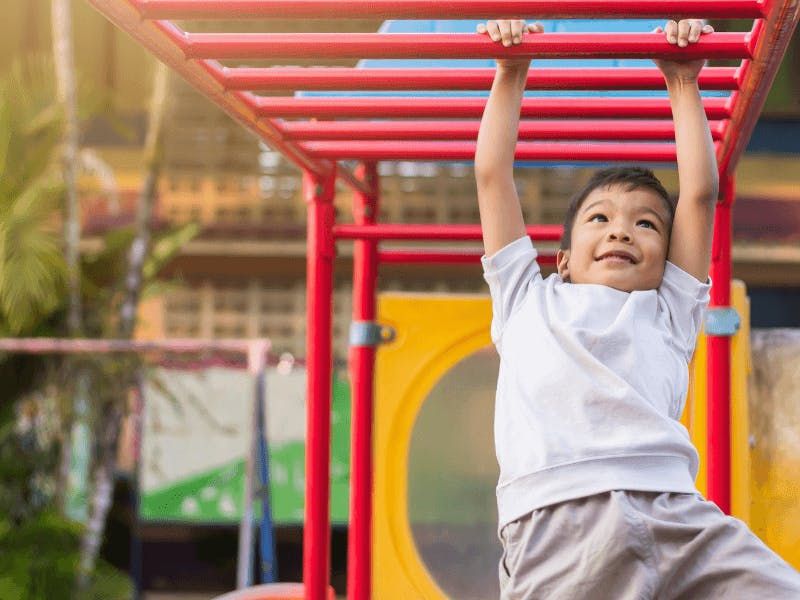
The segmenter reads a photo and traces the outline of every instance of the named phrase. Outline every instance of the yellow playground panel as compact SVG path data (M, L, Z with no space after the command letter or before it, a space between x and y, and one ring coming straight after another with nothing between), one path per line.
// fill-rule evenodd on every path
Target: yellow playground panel
M495 566L501 552L496 536L494 490L497 474L492 431L494 389L499 362L488 335L492 308L487 295L384 294L379 297L379 321L396 329L395 341L379 350L376 371L373 555L373 596L377 598L485 598L497 595ZM795 567L800 567L800 524L792 515L800 495L795 468L771 466L759 445L750 449L747 376L751 369L749 339L749 303L743 283L734 280L732 288L733 303L743 323L732 341L732 511ZM683 420L702 457L697 487L705 492L705 437L706 343L701 334L690 372L690 388Z

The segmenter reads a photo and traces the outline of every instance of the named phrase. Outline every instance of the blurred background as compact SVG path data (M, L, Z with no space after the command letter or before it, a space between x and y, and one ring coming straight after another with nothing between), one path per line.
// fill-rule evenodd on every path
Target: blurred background
M0 48L0 337L183 338L269 338L272 343L267 377L272 506L280 579L300 580L302 555L305 316L305 214L299 171L166 70L83 1L13 0L5 3ZM207 598L233 587L251 384L241 353L210 349L181 353L159 352L145 356L0 353L0 598L69 598L73 591L94 598ZM734 276L747 284L754 331L800 328L800 48L795 35L738 171L734 224ZM409 473L415 535L422 555L433 563L445 534L429 527L456 498L471 497L479 510L489 506L486 521L477 523L462 510L452 519L490 532L494 522L491 439L482 439L468 475L483 482L479 492L456 486L433 493L440 472L452 472L463 455L455 440L440 436L447 424L465 390L485 388L462 414L462 428L482 427L490 419L494 353L460 362L430 395L439 399L421 412L412 443ZM424 223L478 223L478 209L470 164L381 162L380 221ZM349 395L345 366L351 306L352 248L340 243L335 265L332 502L333 584L341 594L344 587L348 479ZM527 223L561 223L567 198L591 176L592 168L519 168L517 183ZM379 290L486 294L479 265L386 265L381 268ZM267 31L330 30L330 22L238 23L237 28ZM350 189L337 189L337 220L351 223ZM349 31L376 32L381 22L362 20L345 24ZM670 193L678 191L675 170L656 170ZM797 356L776 361L800 369ZM219 28L219 24L196 23L192 29ZM769 341L754 349L769 355ZM713 23L720 30L737 24Z

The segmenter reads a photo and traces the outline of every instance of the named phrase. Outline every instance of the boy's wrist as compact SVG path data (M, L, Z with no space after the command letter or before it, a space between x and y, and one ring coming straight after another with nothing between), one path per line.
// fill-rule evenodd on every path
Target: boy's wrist
M667 90L671 92L674 91L681 91L685 89L699 89L698 79L695 77L691 78L677 77L673 77L665 79Z
M516 62L512 63L506 63L498 61L496 73L498 76L520 78L526 78L530 65L530 61L520 63Z

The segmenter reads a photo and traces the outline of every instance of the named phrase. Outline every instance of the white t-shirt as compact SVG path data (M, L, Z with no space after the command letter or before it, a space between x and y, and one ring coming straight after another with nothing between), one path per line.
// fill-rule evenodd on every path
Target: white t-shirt
M536 258L537 254L528 236L514 241L482 262L494 306L491 334L500 356L494 429L500 476L497 493L500 527L540 507L616 489L665 492L696 493L695 480L699 458L684 426L679 421L688 385L688 367L709 298L710 283L705 284L668 262L659 289L626 293L604 285L564 283L556 273L543 280Z

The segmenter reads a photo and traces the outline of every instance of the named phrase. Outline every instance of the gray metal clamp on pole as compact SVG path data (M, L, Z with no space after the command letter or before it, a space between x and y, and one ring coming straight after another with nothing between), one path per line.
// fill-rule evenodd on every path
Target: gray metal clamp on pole
M385 325L381 325L373 321L353 321L350 326L349 337L349 344L353 347L374 347L394 340L396 333L392 327Z
M719 308L712 308L707 311L705 322L705 332L708 335L721 336L733 336L739 329L741 322L739 315L734 308L728 307L721 307Z

